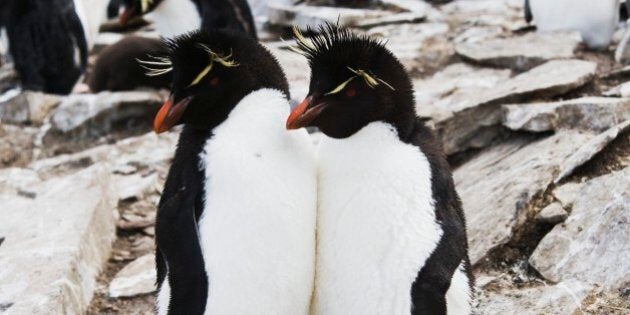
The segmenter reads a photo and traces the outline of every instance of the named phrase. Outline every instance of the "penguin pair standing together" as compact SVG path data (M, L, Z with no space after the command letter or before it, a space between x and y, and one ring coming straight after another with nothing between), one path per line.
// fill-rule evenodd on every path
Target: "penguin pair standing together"
M279 64L267 50L247 36L227 31L196 32L171 40L169 57L155 64L155 72L172 72L172 95L157 114L153 129L161 133L178 124L185 124L159 206L156 227L159 314L347 314L470 314L472 277L468 258L464 216L444 154L438 141L415 114L412 85L401 63L380 43L331 24L319 28L318 35L309 40L296 31L297 50L309 59L312 74L309 95L289 114L288 85ZM317 126L325 134L316 157L304 128Z

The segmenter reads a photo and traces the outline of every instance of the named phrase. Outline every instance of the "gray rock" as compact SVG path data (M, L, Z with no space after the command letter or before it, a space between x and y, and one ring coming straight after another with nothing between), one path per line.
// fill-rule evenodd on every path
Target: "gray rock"
M529 262L543 277L551 281L559 282L574 278L584 282L597 285L605 289L618 289L630 282L630 262L627 258L630 253L630 179L630 167L619 171L592 179L582 185L574 201L571 214L564 224L557 225L543 238L530 258Z
M568 217L568 213L564 209L559 203L552 203L546 207L541 210L536 216L536 220L543 223L556 224L564 221Z
M39 92L25 91L4 102L0 103L0 119L7 122L14 123L32 123L36 125L40 125L53 109L57 107L61 101L60 97L55 95L46 94Z
M379 26L392 24L415 23L419 22L425 19L425 14L423 13L404 12L383 17L365 19L355 23L354 27L369 28Z
M595 97L584 97L584 98L548 103L539 103L512 105L503 105L503 125L513 130L522 130L536 132L542 132L561 129L578 129L587 131L602 132L622 122L630 119L630 99Z
M478 299L479 304L476 309L476 314L502 314L537 315L543 314L566 315L572 315L581 308L581 303L595 288L587 284L574 279L570 279L554 285L542 285L522 289L512 288L508 288L496 291L483 292Z
M163 100L160 94L153 92L146 92L135 91L131 92L104 92L97 94L80 94L67 96L53 113L50 120L50 128L45 129L43 135L41 135L43 147L48 155L55 154L59 152L70 152L94 145L100 137L107 136L114 137L118 134L132 133L144 130L148 130L153 117L157 111ZM134 123L145 128L132 128Z
M355 26L359 24L364 20L380 18L393 14L390 12L381 10L355 9L335 7L300 5L292 6L274 2L268 3L268 13L269 23L289 27L295 25L304 30L309 26L313 27L327 22L338 23L343 26Z
M52 179L33 186L37 194L37 199L29 199L9 194L0 194L0 218L0 230L7 239L2 245L0 259L0 288L2 303L9 302L14 303L10 310L14 314L80 314L85 311L94 291L97 277L110 252L115 236L114 213L117 201L115 192L110 180L109 173L104 165L96 165L87 169L66 177Z
M113 298L128 297L132 297L151 293L155 291L156 275L155 258L155 254L148 254L138 258L124 267L123 269L118 272L110 284L109 289L109 297Z
M464 59L475 63L489 66L510 68L520 70L528 69L554 59L565 59L574 57L574 52L582 40L578 32L560 32L558 33L529 33L523 36L502 38L497 38L476 42L465 42L457 44L455 49L458 55Z
M429 110L440 113L435 122L436 129L439 135L444 141L444 148L447 154L463 151L469 148L482 147L488 144L494 137L499 130L497 125L501 122L501 104L516 103L533 98L547 98L564 94L581 86L593 79L597 65L592 62L577 60L554 60L546 63L498 84L493 88L479 91L476 96L443 105L438 105Z
M555 188L552 192L553 196L559 201L564 208L568 209L572 208L573 204L576 199L580 189L581 189L582 183L573 182L569 182Z
M157 184L157 173L154 173L147 176L143 176L140 174L135 174L124 176L118 175L114 177L115 179L116 186L118 190L118 196L119 200L123 201L133 199L141 199L144 195L154 191Z
M630 97L630 82L625 82L612 88L602 93L603 96L610 97L622 97L626 98Z
M611 142L616 139L619 135L624 133L630 129L630 120L625 121L625 122L613 127L590 140L582 146L579 150L575 152L564 161L561 167L560 172L554 181L556 184L568 176L577 168L592 159L595 155L601 151ZM595 115L591 116L595 118Z
M522 228L529 213L529 204L536 195L546 190L553 181L562 161L594 136L575 132L563 132L544 139L532 141L532 137L521 137L488 149L454 171L455 184L463 203L463 207L466 215L470 248L469 249L470 258L473 265L478 263L493 249L509 242L514 232Z

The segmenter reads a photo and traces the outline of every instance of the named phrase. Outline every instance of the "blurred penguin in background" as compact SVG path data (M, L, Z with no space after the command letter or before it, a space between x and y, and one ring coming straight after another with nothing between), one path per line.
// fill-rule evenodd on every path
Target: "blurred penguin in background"
M246 0L123 0L125 9L121 16L121 25L137 16L146 15L149 20L153 21L158 32L164 37L173 37L200 28L204 30L219 29L230 29L248 34L253 38L257 39L256 29L250 8Z
M170 72L160 76L147 76L145 66L138 62L138 60L145 59L149 56L153 56L157 57L167 55L167 50L161 40L134 36L129 36L106 48L101 51L93 70L89 77L88 82L91 91L95 93L107 90L112 91L117 91L132 90L140 87L169 88L171 77Z
M525 0L525 17L528 23L533 21L539 31L545 32L561 30L576 30L580 33L585 44L592 49L604 49L609 45L619 21L619 0Z
M88 45L82 22L76 11L75 3L71 0L2 0L2 23L7 32L9 44L9 52L14 62L14 66L20 77L22 88L56 94L69 94L85 69L87 61Z
M106 20L109 1L107 0L73 0L76 11L84 30L87 43L89 50L93 47L96 38L99 32L100 25Z

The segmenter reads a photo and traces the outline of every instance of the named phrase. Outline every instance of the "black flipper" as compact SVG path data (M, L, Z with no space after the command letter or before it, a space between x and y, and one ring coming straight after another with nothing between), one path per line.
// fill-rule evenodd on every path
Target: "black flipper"
M525 0L524 7L524 15L525 19L528 24L532 22L533 18L529 2L529 0Z
M459 266L463 262L469 281L469 285L472 291L474 281L469 266L468 249L465 218L460 200L456 192L450 169L440 143L419 118L407 142L420 148L427 158L431 166L433 195L436 219L440 224L443 232L442 236L436 248L421 269L412 287L411 293L413 306L411 314L416 315L447 315L446 295L451 283L454 274Z
M173 163L171 167L159 205L156 221L156 258L158 289L160 289L167 275L171 289L171 297L168 314L203 314L207 298L208 282L200 244L197 226L198 219L203 210L204 180L204 172L200 167L200 154L206 141L210 135L209 131L196 130L186 126L181 134Z

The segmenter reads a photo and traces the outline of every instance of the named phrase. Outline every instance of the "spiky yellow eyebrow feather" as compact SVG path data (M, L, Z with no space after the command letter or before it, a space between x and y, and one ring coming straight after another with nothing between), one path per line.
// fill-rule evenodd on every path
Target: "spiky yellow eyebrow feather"
M204 68L195 78L188 86L189 87L193 86L199 83L211 70L213 68L214 62L218 62L225 67L236 67L239 65L235 61L230 59L232 56L232 52L228 55L223 57L214 52L207 46L203 44L198 44L198 46L208 53L210 60L209 65Z

